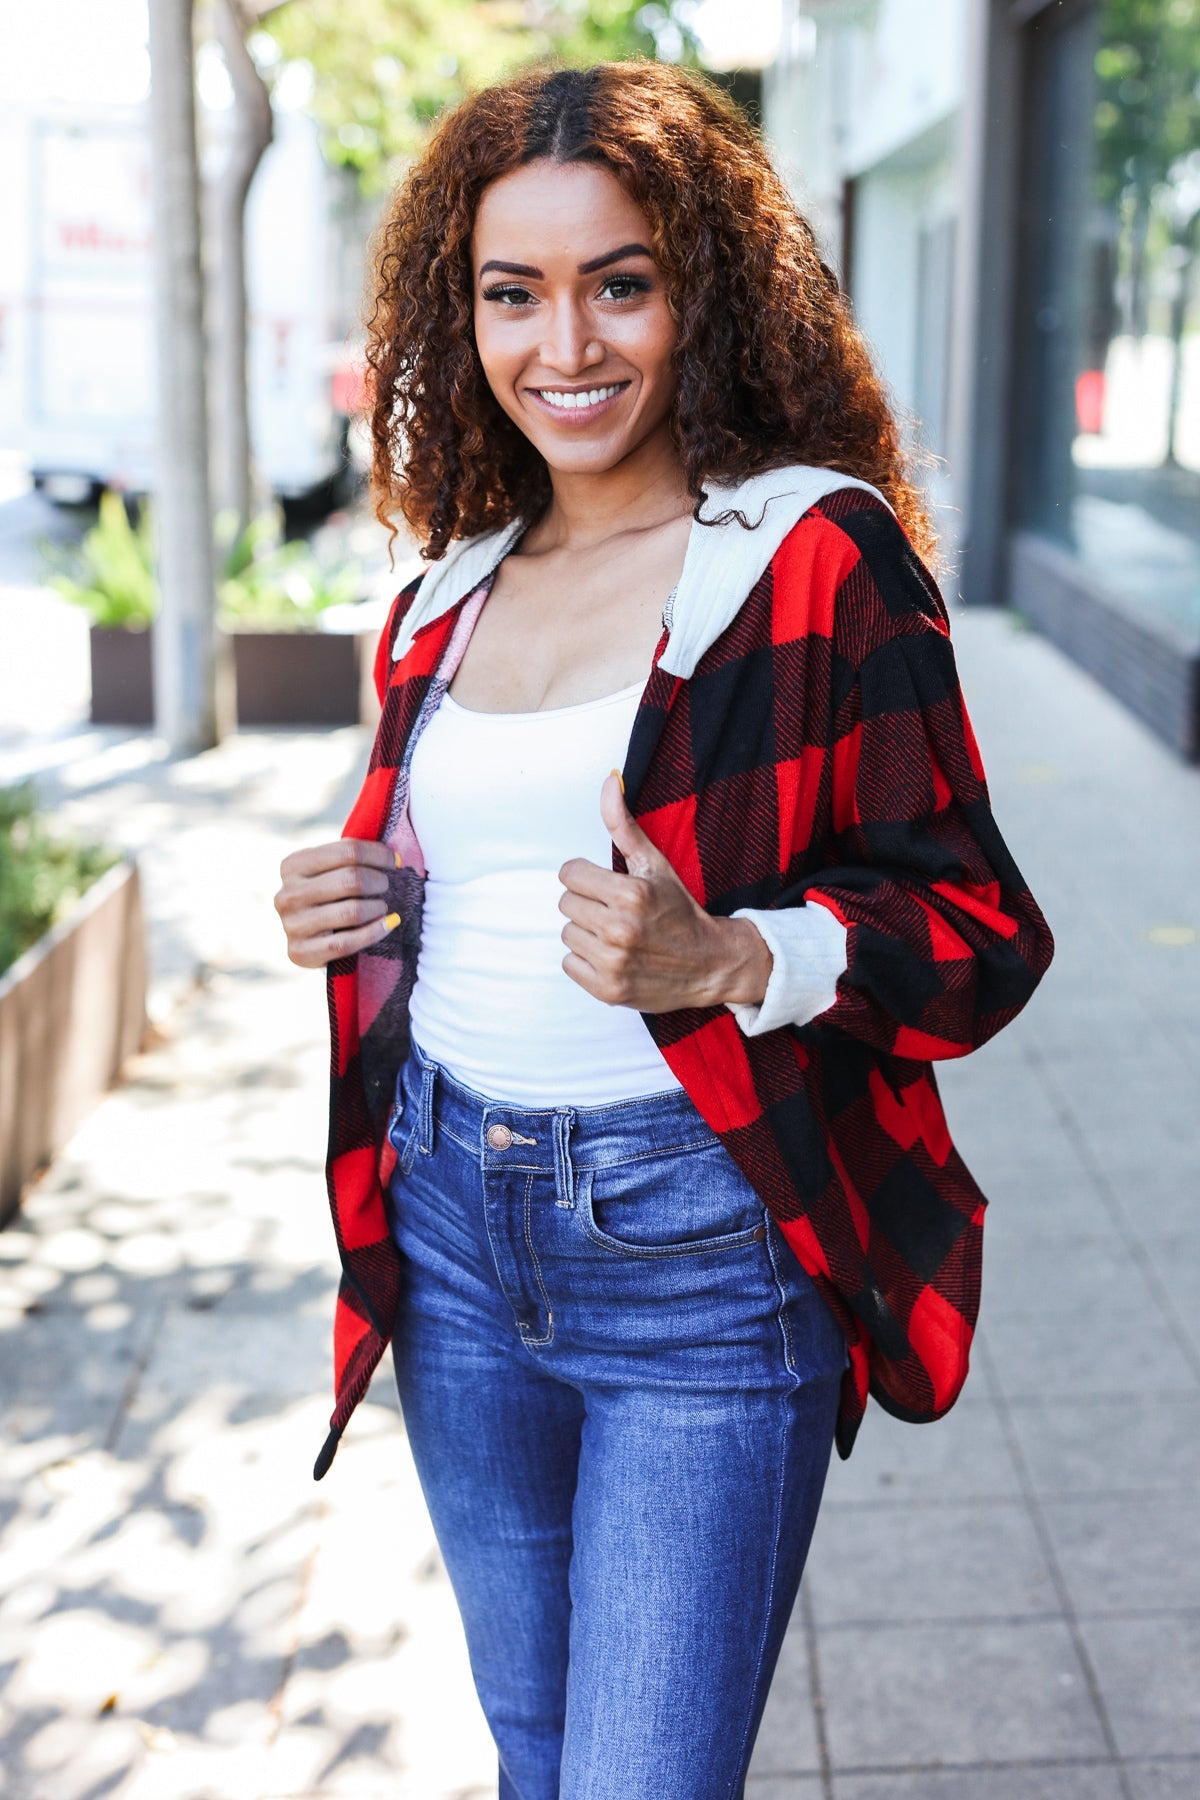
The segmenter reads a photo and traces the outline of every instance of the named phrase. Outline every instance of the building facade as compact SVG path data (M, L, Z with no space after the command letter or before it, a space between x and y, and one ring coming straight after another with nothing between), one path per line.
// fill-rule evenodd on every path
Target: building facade
M1015 604L1190 758L1200 757L1200 0L785 0L779 55L763 77L763 120L784 171L838 267L914 440L935 458L928 480L967 600Z

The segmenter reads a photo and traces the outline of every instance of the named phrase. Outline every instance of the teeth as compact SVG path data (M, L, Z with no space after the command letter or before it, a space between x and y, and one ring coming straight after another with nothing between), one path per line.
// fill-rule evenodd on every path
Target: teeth
M538 390L541 397L550 404L561 409L579 410L596 405L615 395L619 391L620 383L606 387L587 391Z

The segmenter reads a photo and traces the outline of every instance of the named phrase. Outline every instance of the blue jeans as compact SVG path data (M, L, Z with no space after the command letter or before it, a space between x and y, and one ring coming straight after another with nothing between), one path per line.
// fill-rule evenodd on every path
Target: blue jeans
M601 1106L536 1110L493 1102L458 1083L414 1046L400 1077L388 1132L399 1158L389 1193L392 1230L406 1265L393 1346L398 1391L414 1460L461 1613L479 1698L499 1751L501 1800L723 1800L740 1795L770 1680L799 1585L828 1466L846 1349L842 1332L736 1164L682 1091Z

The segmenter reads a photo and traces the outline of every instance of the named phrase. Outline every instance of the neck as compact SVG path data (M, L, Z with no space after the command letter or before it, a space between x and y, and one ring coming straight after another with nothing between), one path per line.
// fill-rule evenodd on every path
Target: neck
M558 550L586 550L615 536L650 529L692 512L693 502L688 492L683 466L664 428L613 468L597 474L551 471L552 497L548 508L527 536L526 547L536 553Z

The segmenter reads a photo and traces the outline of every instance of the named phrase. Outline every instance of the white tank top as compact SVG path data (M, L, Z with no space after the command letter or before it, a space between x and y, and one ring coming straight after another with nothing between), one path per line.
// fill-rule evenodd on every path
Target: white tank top
M490 1098L527 1106L603 1104L680 1088L636 1010L599 1001L565 974L558 869L574 855L611 869L612 842L599 813L600 788L611 769L623 765L643 682L592 702L529 713L489 713L466 709L446 693L416 743L411 766L409 808L427 870L421 942L410 1011L411 1030L423 1050L464 1084Z

